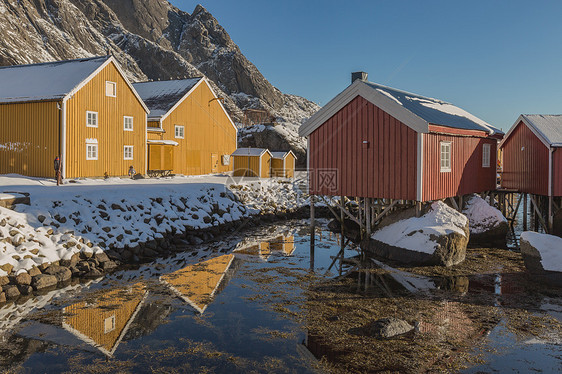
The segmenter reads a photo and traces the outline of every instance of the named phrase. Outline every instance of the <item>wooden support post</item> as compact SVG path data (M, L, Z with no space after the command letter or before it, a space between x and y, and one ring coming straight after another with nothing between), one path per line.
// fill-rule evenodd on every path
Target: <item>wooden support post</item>
M553 197L552 195L548 197L548 232L549 234L553 232L553 225L554 221L552 220L554 219L553 212Z
M367 238L370 238L371 236L372 225L371 220L371 199L369 198L365 198L365 204L366 224L366 230Z
M416 213L416 217L421 217L422 209L422 203L418 201L416 201L415 204Z
M310 195L310 270L314 271L315 251L315 195Z
M453 206L454 209L458 211L459 211L459 207L454 197L450 197L449 200Z
M339 270L339 274L341 277L343 270L343 264L345 245L345 227L344 220L345 204L345 200L343 195L342 194L340 201L340 208L341 230L341 256Z
M546 223L539 208L537 200L540 202L539 197L537 196L533 197L533 195L532 194L531 199L532 205L534 209L535 213L535 228L537 232L538 230L538 222L540 222L545 232L548 232L548 228Z
M527 222L528 218L528 204L527 193L522 193L519 198L523 198L523 231L527 231L528 229L527 225L528 226Z

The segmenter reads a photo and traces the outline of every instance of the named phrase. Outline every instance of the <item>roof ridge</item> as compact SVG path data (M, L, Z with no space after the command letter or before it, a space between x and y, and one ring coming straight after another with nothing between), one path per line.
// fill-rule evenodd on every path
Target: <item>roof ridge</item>
M399 89L381 84L375 82L365 81L365 83L375 85L384 88L396 91L400 93L419 98L427 99L442 103L454 105L452 103L435 98L418 94L400 89Z
M195 76L197 77L192 77L180 79L176 79L160 80L155 81L155 80L150 81L136 82L132 84L158 83L161 82L183 81L195 79L202 79L206 77L204 76Z
M87 61L98 59L103 59L107 60L112 56L110 55L106 55L104 56L97 56L85 58L81 58L66 60L53 61L28 64L14 65L0 66L0 70L1 69L20 68L25 67L37 66L53 64L53 65L58 64L73 62L78 62L78 61L82 62Z

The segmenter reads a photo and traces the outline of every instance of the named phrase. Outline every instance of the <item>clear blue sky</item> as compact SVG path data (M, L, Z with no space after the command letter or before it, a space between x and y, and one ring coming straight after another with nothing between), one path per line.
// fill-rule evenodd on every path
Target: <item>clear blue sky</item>
M521 113L562 114L562 1L474 0L470 1L372 1L286 0L282 1L254 0L210 0L201 4L211 12L245 54L271 83L284 92L303 96L323 105L348 85L351 71L362 70L368 72L371 81L451 102L476 115L493 125L507 130ZM193 11L198 1L172 0L172 4L189 13Z

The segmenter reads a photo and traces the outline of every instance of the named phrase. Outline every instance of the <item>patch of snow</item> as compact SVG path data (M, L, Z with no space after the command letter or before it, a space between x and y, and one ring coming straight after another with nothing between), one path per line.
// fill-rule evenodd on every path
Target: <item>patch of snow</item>
M402 105L402 103L396 98L388 92L383 90L379 88L376 90L394 101L400 105Z
M473 195L467 203L463 210L463 214L466 215L469 220L470 232L477 234L482 233L492 228L497 226L503 222L507 222L507 220L498 209L490 205L478 195Z
M177 142L170 140L149 140L151 139L147 140L147 143L160 144L170 145L177 146L178 144Z
M562 238L556 236L528 231L522 233L520 239L528 242L533 247L537 249L541 256L541 264L545 270L550 271L562 272Z
M433 254L439 245L430 239L432 235L442 236L455 232L465 236L464 228L468 222L468 218L440 201L433 203L430 210L426 214L421 217L414 217L400 221L385 227L375 232L372 236L372 238L390 245L410 250L429 254Z

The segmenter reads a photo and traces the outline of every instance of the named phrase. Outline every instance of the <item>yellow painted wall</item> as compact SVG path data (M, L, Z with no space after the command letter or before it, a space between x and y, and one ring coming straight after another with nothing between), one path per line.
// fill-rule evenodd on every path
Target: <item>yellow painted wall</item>
M89 304L85 302L81 302L65 307L64 312L65 315L63 320L67 327L90 339L107 351L111 352L118 340L128 322L143 299L146 292L146 286L138 283L128 289L120 289L108 291L98 300L95 303ZM105 331L104 323L107 318L110 318L115 315L115 328L110 331Z
M236 130L221 107L218 100L213 100L214 96L212 92L205 82L202 82L170 115L163 120L162 127L166 133L149 132L149 139L173 140L177 142L178 146L174 148L174 164L173 173L177 174L192 175L208 174L212 172L212 154L217 154L219 160L217 172L221 173L233 170L232 159L229 165L222 165L222 156L231 154L237 149L237 139ZM175 138L175 125L184 126L184 138Z
M295 157L290 153L286 156L285 163L285 177L289 178L293 178L294 177L295 165Z
M295 159L291 153L290 153L285 157L285 161L283 163L283 159L277 159L271 158L271 177L285 177L290 178L294 177Z
M265 152L262 156L261 161L261 173L260 177L265 178L269 178L271 175L271 161L272 159L269 153Z
M54 178L53 160L59 151L60 128L59 124L61 114L57 107L57 102L38 102L36 103L0 104L0 174L16 173L29 176Z
M236 176L240 176L257 177L259 173L260 159L258 156L232 156L233 170L234 170L233 175Z
M145 173L146 147L146 112L114 65L110 63L71 98L67 102L67 139L66 178L85 177L102 177L106 173L110 176L122 176L126 175L131 164L138 173ZM86 160L86 138L94 138L98 140L98 160ZM98 112L98 128L86 127L86 111ZM117 92L116 97L109 97L105 95L105 81L117 82ZM134 149L134 160L124 160L123 149L124 145L132 145ZM124 131L123 126L123 116L133 116L133 131Z

